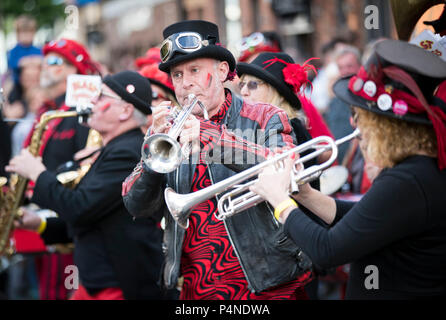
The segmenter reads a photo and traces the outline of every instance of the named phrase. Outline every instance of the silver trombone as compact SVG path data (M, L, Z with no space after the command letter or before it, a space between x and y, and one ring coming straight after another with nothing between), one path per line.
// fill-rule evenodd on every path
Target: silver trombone
M284 160L293 154L298 154L310 149L315 149L309 154L296 160L292 173L290 189L291 193L296 192L299 184L303 184L318 178L324 170L330 167L337 157L338 151L337 146L359 136L360 132L357 128L352 134L335 141L331 138L327 136L320 136L306 142L296 147L283 152L252 167L226 179L193 193L185 194L178 194L171 188L166 188L164 193L166 204L172 216L182 228L187 228L190 212L193 207L228 190L218 201L218 213L216 217L221 220L225 219L260 203L265 200L253 192L249 191L249 187L257 181L257 179L241 184L242 183L256 176L265 168L272 165L281 168ZM324 152L330 150L332 151L330 158L321 164L311 166L303 170L298 170L301 164L317 157Z
M151 169L159 173L168 173L173 171L180 165L184 158L190 151L190 145L186 145L182 147L178 141L178 138L182 130L187 119L196 105L198 104L202 110L205 119L208 119L207 110L194 94L189 94L188 97L189 104L181 109L175 117L172 125L167 134L161 133L151 135L145 138L141 148L142 158L145 164Z

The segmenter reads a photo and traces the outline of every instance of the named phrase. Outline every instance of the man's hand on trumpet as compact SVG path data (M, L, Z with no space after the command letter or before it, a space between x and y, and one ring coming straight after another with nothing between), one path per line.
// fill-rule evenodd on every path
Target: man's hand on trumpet
M167 133L172 125L171 121L169 121L169 116L172 117L173 108L172 106L172 102L168 101L163 101L157 106L152 108L152 125L151 130L152 134L163 133Z
M183 151L187 158L188 154L198 152L200 149L199 139L200 137L200 121L196 117L190 114L184 124L181 132L179 138L179 142L183 147ZM151 134L163 133L167 134L172 125L175 120L174 109L170 101L166 101L161 103L157 106L152 108L153 112L153 123L151 129ZM190 148L190 144L192 144L192 149Z
M185 122L182 130L180 134L179 141L183 148L183 152L186 158L190 154L192 154L200 151L200 121L196 117L191 114Z

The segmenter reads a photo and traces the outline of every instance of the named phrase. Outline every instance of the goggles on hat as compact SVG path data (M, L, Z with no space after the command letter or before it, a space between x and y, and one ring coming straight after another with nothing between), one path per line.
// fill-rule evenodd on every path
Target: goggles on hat
M266 42L266 39L263 34L259 32L255 32L255 33L243 38L238 47L240 51L245 51L249 49L249 48L256 47Z
M201 35L197 33L193 32L182 32L173 34L164 40L161 46L160 52L160 56L163 63L169 60L170 57L176 52L184 53L188 53L196 51L200 49L204 46L209 46L209 40L203 39Z

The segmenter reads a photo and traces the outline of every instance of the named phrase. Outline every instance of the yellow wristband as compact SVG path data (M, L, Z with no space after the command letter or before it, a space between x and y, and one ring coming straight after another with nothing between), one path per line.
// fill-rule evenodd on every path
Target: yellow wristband
M42 234L45 230L47 225L47 221L46 218L42 217L41 218L41 222L38 229L37 228L37 233L40 234Z
M279 218L282 212L288 208L292 206L294 206L298 207L297 203L292 199L290 198L287 199L282 202L275 208L274 215L277 220L279 220Z

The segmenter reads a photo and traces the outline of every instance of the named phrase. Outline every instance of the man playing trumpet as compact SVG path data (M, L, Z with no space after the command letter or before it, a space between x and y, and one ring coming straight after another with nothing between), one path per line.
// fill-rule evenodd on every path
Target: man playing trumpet
M222 163L215 160L211 162L203 150L209 150L219 142L225 142L222 136L234 138L243 149L249 146L266 156L272 147L291 147L295 141L286 113L273 106L265 104L248 104L224 87L224 82L234 77L235 60L231 53L220 45L217 26L205 21L183 21L167 27L164 31L165 40L161 48L161 70L170 73L178 102L184 106L190 104L190 94L195 95L205 107L209 120L203 119L205 113L197 105L183 125L179 138L180 144L185 145L195 141L190 159L182 162L175 171L162 174L150 169L145 160L140 162L123 184L124 202L129 212L135 217L150 216L163 209L166 220L164 243L166 249L164 267L162 271L162 283L169 288L175 287L180 276L184 277L181 299L294 299L307 297L302 286L311 280L310 261L283 233L281 224L275 219L273 213L265 203L222 221L216 219L217 203L216 197L201 203L193 208L188 219L188 227L184 228L171 216L165 204L163 192L166 185L183 194L200 190L233 175L246 166L243 162ZM153 112L153 125L149 130L148 135L167 133L171 125L167 119L171 113L168 103L164 103ZM264 141L256 134L246 134L242 137L227 133L226 128L233 132L263 132Z

